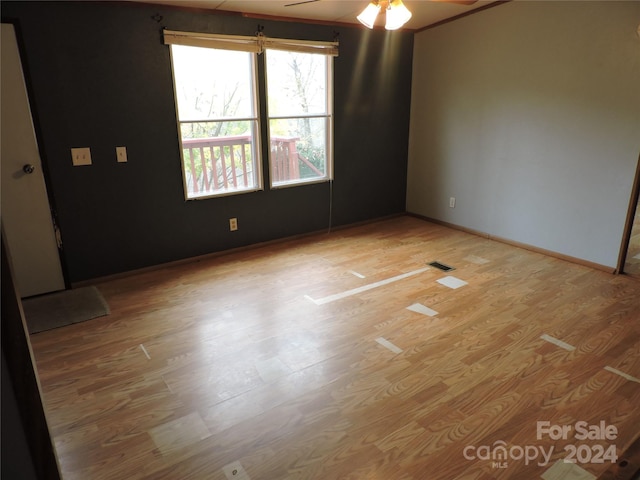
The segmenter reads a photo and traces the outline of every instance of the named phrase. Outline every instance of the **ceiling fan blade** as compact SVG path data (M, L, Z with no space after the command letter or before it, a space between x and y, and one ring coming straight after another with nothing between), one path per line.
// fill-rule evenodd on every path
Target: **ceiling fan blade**
M302 0L300 1L288 4L285 4L284 7L288 7L300 5L309 3L313 3L318 1L320 0Z

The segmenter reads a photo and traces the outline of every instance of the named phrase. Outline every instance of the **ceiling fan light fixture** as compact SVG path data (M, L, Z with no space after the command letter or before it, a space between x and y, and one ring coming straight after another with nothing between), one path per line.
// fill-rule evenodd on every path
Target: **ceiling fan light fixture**
M386 11L386 20L385 29L390 30L396 30L400 28L411 18L412 14L406 7L401 0L391 0Z
M358 22L359 21L368 28L372 29L381 7L377 1L371 1L367 6L357 17Z

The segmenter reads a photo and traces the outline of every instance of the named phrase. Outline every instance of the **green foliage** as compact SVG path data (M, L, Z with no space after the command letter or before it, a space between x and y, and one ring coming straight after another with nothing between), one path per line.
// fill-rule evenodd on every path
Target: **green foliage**
M312 145L305 142L299 142L297 145L299 155L305 158L317 168L321 172L325 173L326 157L324 147L315 147ZM310 178L317 177L317 173L310 168L304 162L300 162L300 174L301 178Z

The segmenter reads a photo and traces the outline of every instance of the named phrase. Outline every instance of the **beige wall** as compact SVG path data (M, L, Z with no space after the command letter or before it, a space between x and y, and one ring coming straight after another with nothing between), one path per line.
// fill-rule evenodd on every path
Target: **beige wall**
M517 0L420 33L415 36L407 194L407 210L416 213L614 268L617 259L634 174L640 150L640 40L637 31L640 20L640 2L522 2ZM456 197L456 207L448 208L450 196Z

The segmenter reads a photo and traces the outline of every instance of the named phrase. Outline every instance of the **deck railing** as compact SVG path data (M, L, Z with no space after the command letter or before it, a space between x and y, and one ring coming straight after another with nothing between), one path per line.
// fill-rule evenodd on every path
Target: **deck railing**
M271 149L271 179L274 184L294 181L301 178L300 166L304 163L317 177L324 177L325 174L297 151L297 142L301 139L298 137L271 137L270 147Z
M189 197L194 197L241 189L249 189L254 186L253 157L251 135L237 135L232 136L186 139L182 141L185 176ZM300 137L271 137L270 143L271 157L271 179L273 183L292 181L300 178L300 164L304 163L319 176L323 176L322 172L298 153L296 143Z
M182 144L187 187L190 196L195 196L227 190L242 188L250 188L253 184L252 147L250 135L238 135L234 136L188 139L183 139Z

